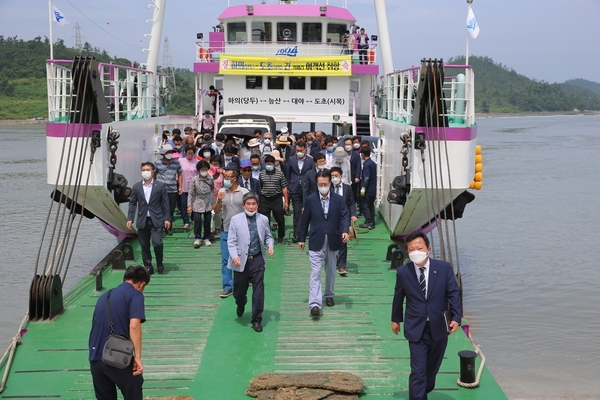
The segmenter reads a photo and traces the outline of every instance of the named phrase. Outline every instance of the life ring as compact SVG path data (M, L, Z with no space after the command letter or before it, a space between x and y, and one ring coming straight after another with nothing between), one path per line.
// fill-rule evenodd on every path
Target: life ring
M374 49L370 49L368 52L368 60L370 64L373 64L375 60L375 51Z

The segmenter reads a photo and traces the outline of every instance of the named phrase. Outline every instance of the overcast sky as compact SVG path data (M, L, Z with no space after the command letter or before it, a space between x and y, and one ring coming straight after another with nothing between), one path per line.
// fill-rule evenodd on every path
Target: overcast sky
M470 54L492 57L494 61L515 69L519 73L535 79L556 83L579 77L600 83L600 51L597 44L600 33L600 0L474 0L472 6L481 29L479 37L470 42ZM395 68L399 69L418 64L421 58L448 58L465 54L467 5L465 0L386 0ZM141 50L149 45L143 34L150 32L150 25L144 21L152 18L152 10L147 7L149 0L53 0L55 4L71 23L61 28L54 23L54 40L61 37L69 47L75 45L75 24L80 24L83 40L113 55L141 62L146 62L146 55ZM228 4L228 0L168 0L163 36L169 39L174 67L192 68L195 57L196 32L208 33L217 22L216 18ZM37 36L49 36L47 0L4 0L0 0L0 35L30 40ZM378 34L372 0L347 0L348 7L357 20L357 25L366 28L368 34ZM329 5L343 5L345 0L329 0ZM253 1L231 0L231 4L251 4ZM299 0L299 2L313 4L315 0ZM316 0L321 5L328 0ZM162 51L158 63L163 63ZM272 4L278 0L266 0Z

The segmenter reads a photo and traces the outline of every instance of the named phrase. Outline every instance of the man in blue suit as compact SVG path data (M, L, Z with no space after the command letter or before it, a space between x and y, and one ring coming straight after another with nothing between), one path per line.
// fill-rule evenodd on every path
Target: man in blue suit
M141 248L143 263L148 270L150 274L154 273L150 248L150 241L152 240L157 263L158 273L164 272L163 257L163 250L162 229L170 229L171 225L171 216L169 199L165 185L154 178L154 164L150 162L145 162L141 164L141 173L143 180L135 183L132 188L128 212L127 228L131 229L137 212L137 218L136 227L138 231L138 238Z
M231 218L228 234L227 245L229 251L228 268L234 271L234 296L237 306L236 312L238 317L243 317L247 300L247 292L250 281L253 287L252 302L252 315L251 320L253 329L257 332L262 332L262 314L264 307L264 287L265 253L264 248L266 244L270 256L274 254L274 241L270 231L268 217L258 213L258 194L249 192L243 195L243 204L244 212L237 214Z
M242 160L241 163L241 170L240 168L241 173L238 178L238 182L239 186L245 188L254 193L260 194L260 184L258 180L252 177L252 164L250 160Z
M309 258L312 270L310 281L309 307L311 316L319 318L322 307L322 293L320 275L323 262L325 263L326 279L325 291L326 305L330 307L334 305L334 287L336 272L337 255L343 243L347 243L349 238L348 232L350 216L343 197L331 191L331 175L328 170L318 171L316 176L319 193L315 193L307 197L302 215L298 239L299 249L304 250L307 231L309 236Z
M307 171L314 170L314 166L313 159L307 155L306 146L304 142L298 142L296 145L296 151L295 155L291 156L284 166L284 171L288 185L289 194L293 208L293 242L297 242L299 225L303 207L303 182L306 176Z
M409 343L411 372L409 379L409 400L427 400L427 394L435 388L435 379L443 359L449 335L457 330L461 321L461 305L458 286L451 266L448 262L429 258L431 250L427 236L420 232L409 235L405 240L410 262L398 268L391 317L391 330L396 335L401 331L400 322L404 322L404 335ZM444 314L449 309L453 315L446 320ZM406 311L403 316L403 303L406 298Z

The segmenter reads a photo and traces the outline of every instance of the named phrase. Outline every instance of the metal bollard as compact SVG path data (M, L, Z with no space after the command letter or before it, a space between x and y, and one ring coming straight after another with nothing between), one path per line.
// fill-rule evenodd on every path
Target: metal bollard
M476 352L469 350L458 351L458 355L460 358L460 381L467 384L474 383L476 379L475 362L477 356Z
M103 287L103 285L102 278L103 278L101 269L100 270L96 272L95 277L96 287L96 291L102 291Z

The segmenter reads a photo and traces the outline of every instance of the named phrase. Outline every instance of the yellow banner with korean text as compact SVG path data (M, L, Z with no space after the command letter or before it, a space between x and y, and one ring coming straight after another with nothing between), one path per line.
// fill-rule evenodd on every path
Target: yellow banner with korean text
M321 56L299 57L275 56L243 56L224 54L220 56L219 69L220 74L236 75L303 76L349 76L352 72L352 64L350 55L342 56Z

